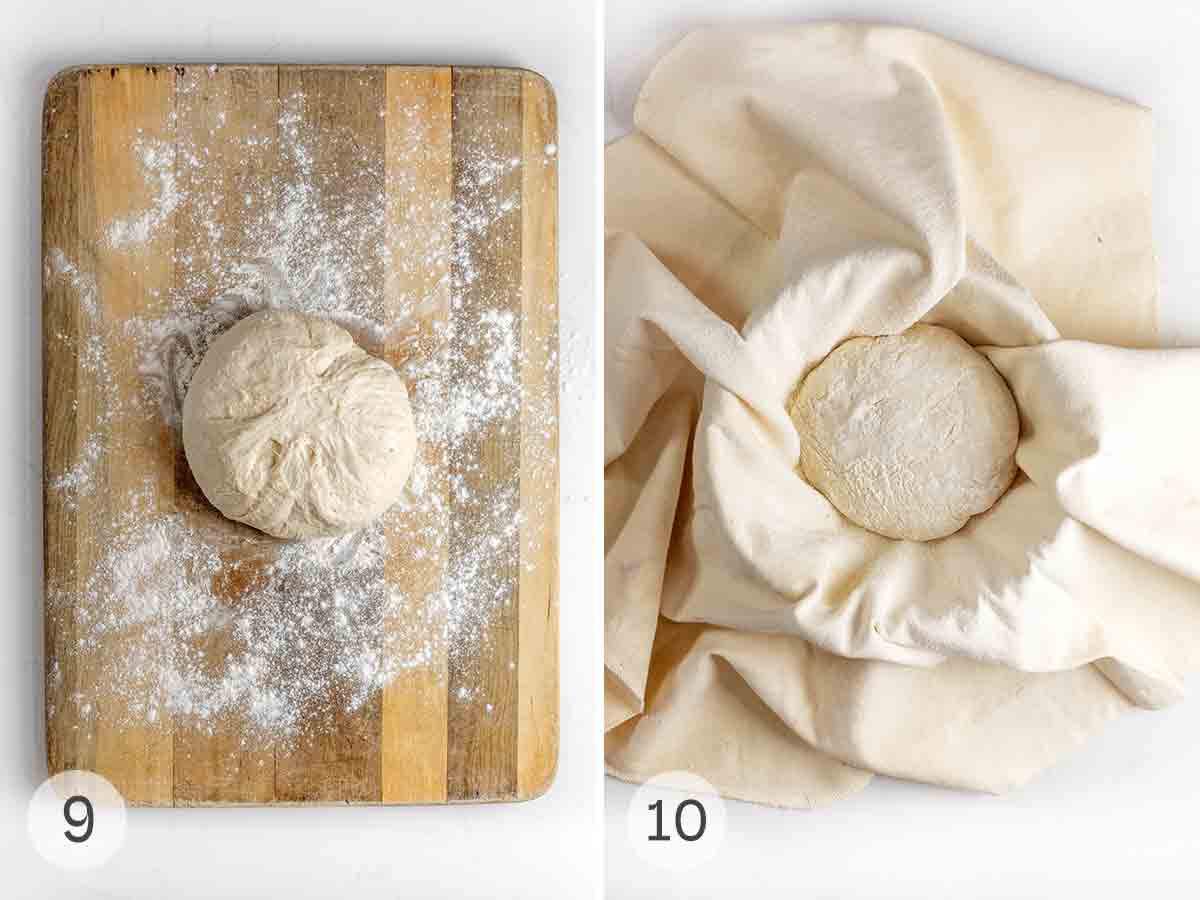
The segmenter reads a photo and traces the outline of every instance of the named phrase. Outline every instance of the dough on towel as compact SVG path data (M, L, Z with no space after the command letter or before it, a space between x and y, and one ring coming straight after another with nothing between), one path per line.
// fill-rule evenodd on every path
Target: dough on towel
M284 539L338 534L361 528L389 508L401 494L415 460L415 429L404 382L388 363L363 351L346 330L331 322L294 312L267 310L245 318L215 340L194 374L183 407L183 441L189 465L206 498L226 516Z
M972 516L989 509L1009 487L1016 473L1014 456L1019 436L1017 407L1007 385L988 360L948 328L918 324L897 336L852 338L840 345L803 379L787 408L801 436L800 464L805 477L849 520L886 537L911 540L931 540L953 534Z

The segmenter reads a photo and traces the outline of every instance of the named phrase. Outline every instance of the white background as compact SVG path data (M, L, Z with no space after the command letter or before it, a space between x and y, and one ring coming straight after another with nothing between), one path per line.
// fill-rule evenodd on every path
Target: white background
M979 796L882 779L848 802L813 812L784 811L729 801L726 843L714 861L684 876L650 869L634 854L625 835L625 815L634 789L610 779L606 789L608 897L617 900L640 898L792 897L817 900L865 897L921 898L1127 897L1131 894L1156 900L1200 896L1200 695L1170 710L1127 715L1027 788L1006 797ZM609 140L629 131L636 92L655 60L690 28L730 22L850 19L919 26L1022 64L1150 106L1156 113L1155 230L1160 263L1161 323L1165 342L1200 346L1200 254L1194 246L1200 231L1200 11L1194 4L1100 0L943 0L939 2L808 2L797 0L608 0L605 17L606 132Z
M583 898L597 896L600 877L600 601L599 425L594 344L599 332L596 281L599 72L596 10L591 2L442 2L273 0L129 3L112 0L66 3L46 0L5 6L0 33L0 416L0 564L6 580L0 602L0 894L8 898L383 898ZM529 803L447 808L346 808L130 810L127 844L105 868L89 875L57 871L34 854L25 834L25 806L46 771L41 706L40 317L39 137L42 93L51 75L67 65L121 61L187 61L388 62L513 65L539 70L557 89L560 132L561 329L563 349L562 444L561 751L557 779L547 796Z

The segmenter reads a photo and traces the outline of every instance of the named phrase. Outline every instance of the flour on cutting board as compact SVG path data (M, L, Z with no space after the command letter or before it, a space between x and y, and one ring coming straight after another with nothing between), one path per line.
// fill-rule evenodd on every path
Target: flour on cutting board
M63 278L77 296L80 308L89 316L95 316L97 312L97 286L94 278L83 272L72 262L60 248L51 248L47 254L44 267L44 274L48 283Z
M385 519L351 536L285 544L277 554L250 551L239 557L227 533L204 530L181 513L153 518L135 509L123 519L115 544L100 560L83 589L76 613L79 655L103 654L105 698L119 697L127 713L151 723L168 718L210 729L229 715L246 719L248 740L275 739L319 723L320 715L332 711L331 700L351 713L404 671L430 663L430 641L412 642L409 634L383 627L406 610L407 598L383 579L389 522ZM245 584L232 604L219 587L233 578ZM439 626L435 608L428 607L429 622L409 624L435 632ZM138 638L109 641L110 635Z
M385 174L382 156L363 151L348 131L321 134L325 149L361 154L352 175L342 172L335 187L323 172L300 92L280 101L276 121L231 137L224 148L246 162L234 190L210 152L184 137L170 143L141 135L130 147L152 200L102 227L107 252L133 255L171 230L176 236L173 286L144 304L141 316L104 322L96 282L59 248L47 249L45 274L72 289L88 316L76 349L81 376L97 386L97 411L69 470L46 473L48 490L60 492L69 507L95 494L106 464L123 450L113 422L123 418L157 419L177 433L181 405L194 370L212 340L241 317L266 306L292 309L336 320L376 353L385 347L403 359L422 451L402 501L369 528L340 538L278 544L230 524L183 512L163 512L149 481L109 523L83 584L47 585L47 615L71 615L80 664L97 673L96 696L71 696L81 720L118 708L130 724L174 723L210 730L229 718L244 722L245 741L263 745L322 730L341 712L354 712L407 672L432 668L448 652L467 660L490 645L496 613L513 602L522 516L552 514L550 509L521 510L519 474L480 488L473 438L490 429L502 434L526 424L545 432L553 425L554 398L521 397L522 332L507 293L482 286L474 246L519 235L520 187L497 188L521 163L482 142L462 149L455 200L431 201L413 176ZM397 541L411 543L411 565L437 566L456 539L450 504L472 512L470 541L458 535L453 567L443 565L426 595L408 596L384 575ZM441 272L440 291L451 307L438 313L436 297L382 292L378 266ZM381 249L380 232L394 212L390 202L411 203L424 221L451 221L452 228L404 231ZM119 388L110 347L128 348L137 360L132 387ZM399 110L411 127L404 152L426 153L420 118ZM195 112L198 88L179 87L175 122ZM463 685L459 698L493 710L485 689ZM230 203L239 204L236 236L220 224ZM455 316L470 288L477 316ZM214 134L226 125L224 113L210 118ZM279 164L255 164L268 151ZM534 460L549 471L553 459Z
M108 225L105 235L108 242L114 249L143 244L157 235L159 230L182 199L176 185L175 168L176 156L174 147L165 143L142 138L135 143L134 148L146 173L157 181L153 204L130 218L115 219Z

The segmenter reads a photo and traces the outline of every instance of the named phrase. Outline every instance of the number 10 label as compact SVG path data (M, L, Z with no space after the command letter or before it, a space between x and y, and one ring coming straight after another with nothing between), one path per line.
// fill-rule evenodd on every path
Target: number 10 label
M639 787L635 793L627 814L627 836L637 855L653 866L673 871L683 871L696 868L714 857L723 843L726 829L726 812L724 803L711 785L702 778L691 773L678 771L659 774Z

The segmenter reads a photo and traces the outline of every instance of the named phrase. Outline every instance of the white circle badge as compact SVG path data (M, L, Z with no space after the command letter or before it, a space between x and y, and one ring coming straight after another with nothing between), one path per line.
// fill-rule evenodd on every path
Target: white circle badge
M109 860L124 843L127 825L127 812L123 797L108 780L94 773L80 770L70 770L51 777L37 788L28 807L27 822L30 839L37 852L50 863L66 869L86 869L100 866Z
M681 771L671 771L658 774L640 786L634 794L627 815L627 837L637 854L650 865L670 871L680 872L693 869L711 860L724 842L726 831L726 811L724 801L706 780L692 773Z

